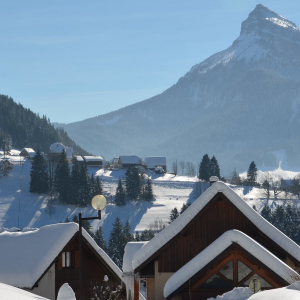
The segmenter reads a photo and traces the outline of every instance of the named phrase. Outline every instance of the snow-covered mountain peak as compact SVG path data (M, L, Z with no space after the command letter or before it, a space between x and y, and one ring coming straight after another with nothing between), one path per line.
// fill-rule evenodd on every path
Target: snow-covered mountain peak
M292 22L274 12L268 8L260 4L258 4L246 20L242 22L241 31L240 35L233 43L230 47L225 50L215 54L199 64L195 65L186 75L188 77L192 74L204 74L209 70L220 64L224 65L236 61L242 61L248 64L270 57L276 58L282 60L290 60L292 59L300 62L300 29Z
M296 24L290 21L269 9L261 4L258 4L252 12L250 13L248 18L242 23L241 30L241 34L248 34L254 32L258 34L265 30L269 31L269 32L278 34L278 30L287 29L287 30L299 32L299 28L297 28Z

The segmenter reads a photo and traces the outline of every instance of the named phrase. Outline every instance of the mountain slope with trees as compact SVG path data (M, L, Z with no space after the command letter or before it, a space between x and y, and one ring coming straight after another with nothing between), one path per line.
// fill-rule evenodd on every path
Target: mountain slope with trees
M62 128L55 128L46 116L41 117L33 112L29 109L25 108L20 104L18 104L11 98L4 95L0 95L0 149L4 149L12 147L21 149L27 147L47 153L49 150L51 144L58 141L69 147L73 148L75 154L82 155L87 155L88 153L74 142Z
M74 123L63 125L65 129L72 138L96 154L100 151L106 158L130 153L144 157L150 155L156 156L165 155L168 160L168 169L176 159L198 163L205 153L212 153L217 157L224 175L229 175L235 166L239 173L247 170L249 161L255 160L258 167L263 166L272 169L278 167L278 158L276 152L282 149L286 150L288 166L300 167L300 97L300 31L294 23L284 18L262 5L257 5L246 20L242 23L240 36L225 50L215 54L194 67L174 85L164 92L152 98L104 115ZM151 144L151 153L148 152Z

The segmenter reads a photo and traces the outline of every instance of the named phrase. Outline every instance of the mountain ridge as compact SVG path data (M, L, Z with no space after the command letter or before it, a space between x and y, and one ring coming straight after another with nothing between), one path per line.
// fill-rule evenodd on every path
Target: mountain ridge
M228 174L234 167L243 172L254 159L260 166L278 167L277 157L271 152L281 149L287 149L289 164L300 166L300 158L296 151L300 147L298 130L300 118L300 31L294 23L282 17L261 5L257 5L242 24L240 36L226 49L217 53L200 63L193 66L178 82L162 93L153 97L110 113L74 123L62 125L72 138L94 153L96 150L107 158L125 154L134 154L142 156L155 155L167 155L169 167L175 159L188 161L199 162L203 154L208 153L217 157L222 168ZM283 126L278 124L279 119L283 121Z

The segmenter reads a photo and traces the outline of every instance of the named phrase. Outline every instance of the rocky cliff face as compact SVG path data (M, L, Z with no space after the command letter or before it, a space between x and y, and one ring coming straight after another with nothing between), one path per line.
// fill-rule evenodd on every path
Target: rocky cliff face
M106 159L125 154L136 154L142 157L152 155L167 155L169 166L176 159L197 163L205 153L216 156L224 173L230 173L234 167L241 171L245 170L253 159L259 166L273 168L278 165L277 151L284 149L290 167L300 167L300 135L299 131L300 119L300 30L291 22L262 5L257 5L242 24L240 35L229 48L213 55L194 67L173 86L161 94L149 99L108 114L64 126L71 137L91 152L104 155Z

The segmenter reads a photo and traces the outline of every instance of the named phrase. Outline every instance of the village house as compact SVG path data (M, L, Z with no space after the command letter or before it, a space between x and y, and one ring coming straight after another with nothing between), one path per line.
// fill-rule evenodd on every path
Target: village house
M23 148L19 155L22 157L23 157L31 159L36 155L36 152L31 148Z
M140 278L145 278L147 285L147 300L177 299L190 300L196 299L205 300L210 297L215 297L231 290L235 287L247 287L253 278L259 280L262 290L284 287L300 279L300 275L297 272L300 266L300 247L268 222L231 189L225 183L217 181L210 187L182 214L149 242L139 243L128 243L125 249L123 269L128 291L134 300L138 299Z
M86 166L92 167L96 167L100 169L103 167L103 158L100 156L83 156L83 158L86 164Z
M84 164L85 162L82 156L73 156L75 160L76 159L78 163L80 166Z
M73 148L69 147L65 147L62 143L56 142L57 143L53 143L50 147L50 149L49 156L50 160L54 161L58 161L59 157L63 150L66 152L67 159L69 163L71 163L73 155Z
M137 156L133 155L131 156L120 156L119 159L118 164L120 169L128 169L130 167L141 167L142 165L142 159Z
M80 294L79 285L79 226L75 223L60 223L41 227L41 228L28 231L12 232L5 231L0 234L1 255L0 256L0 282L16 287L18 287L51 300L55 300L60 288L64 283L68 283L75 293L78 300ZM84 296L89 297L91 286L97 284L101 287L105 274L110 281L119 284L123 284L121 271L108 256L96 243L88 233L83 228L83 264Z
M152 170L156 170L154 169L160 167L165 171L163 172L167 172L167 170L166 157L146 157L145 160L145 164L147 168L147 169Z

